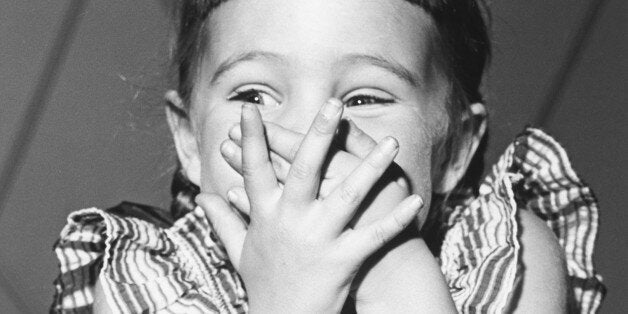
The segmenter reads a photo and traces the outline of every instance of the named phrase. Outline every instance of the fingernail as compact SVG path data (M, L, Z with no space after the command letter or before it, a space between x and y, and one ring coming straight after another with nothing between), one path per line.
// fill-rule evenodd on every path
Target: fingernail
M227 197L229 201L233 203L237 201L237 195L233 190L229 190L227 193Z
M412 194L414 195L411 195L412 200L411 198L412 207L420 209L422 208L424 204L423 200L421 196L417 194Z
M329 99L324 105L321 111L321 113L326 119L330 119L336 116L340 110L341 106L342 108L342 103L339 101L335 99Z
M394 138L389 136L384 139L383 148L388 152L394 152L398 150L399 146L398 141Z

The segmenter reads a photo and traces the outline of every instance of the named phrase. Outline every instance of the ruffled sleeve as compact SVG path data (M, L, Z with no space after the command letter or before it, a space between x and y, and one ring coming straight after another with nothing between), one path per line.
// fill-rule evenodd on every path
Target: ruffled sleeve
M509 309L511 297L520 284L521 272L521 261L517 217L517 210L530 210L546 222L547 226L553 231L564 251L573 295L570 306L572 312L593 313L597 311L605 294L602 278L595 271L593 263L593 249L598 227L598 205L590 188L580 180L572 168L565 151L556 141L538 129L527 128L507 149L480 187L479 195L453 210L447 223L447 231L441 250L441 269L444 273L459 312L504 312Z
M240 279L226 257L224 249L213 235L203 211L198 208L176 221L171 227L162 228L144 220L128 217L122 217L94 208L72 213L54 249L59 261L60 275L55 281L56 292L51 312L92 312L94 285L98 279L102 285L107 302L116 313L162 312L193 313L244 313L247 309L245 292Z

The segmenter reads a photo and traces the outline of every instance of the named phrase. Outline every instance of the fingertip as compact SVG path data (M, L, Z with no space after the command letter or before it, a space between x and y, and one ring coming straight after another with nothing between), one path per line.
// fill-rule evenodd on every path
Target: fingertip
M241 125L240 123L236 123L229 129L228 134L229 138L233 140L239 140L241 137Z
M399 142L395 137L391 136L386 136L382 141L385 145L389 145L393 147L394 148L398 148L399 146Z
M238 199L238 196L236 191L232 188L233 189L228 190L227 195L227 199L232 203L237 203Z
M250 204L248 198L245 191L243 187L236 186L232 188L227 191L227 198L232 205L239 211L244 213L248 215L250 214Z
M424 204L424 200L421 196L417 194L413 194L406 198L404 204L400 207L401 215L404 220L412 221L418 214L422 209Z
M204 206L206 203L205 197L203 193L201 193L196 196L194 200L196 204L200 206Z
M195 198L195 203L200 206L204 209L212 208L212 206L209 206L213 200L216 196L212 194L206 193L199 193Z
M410 206L420 209L422 208L424 204L424 200L423 199L420 195L416 194L413 194L408 197L408 200L410 204Z
M349 134L352 136L360 137L364 133L350 117L347 117L346 120L349 125Z
M386 136L379 144L381 150L387 154L389 154L395 157L399 150L399 143L396 138L395 138L391 136Z
M348 136L345 144L347 151L359 157L363 158L367 156L373 148L377 146L377 142L373 139L361 129L357 125L353 120L348 120L349 124Z
M235 144L232 140L228 139L222 142L220 146L220 150L221 154L225 157L231 157L234 155L235 151Z

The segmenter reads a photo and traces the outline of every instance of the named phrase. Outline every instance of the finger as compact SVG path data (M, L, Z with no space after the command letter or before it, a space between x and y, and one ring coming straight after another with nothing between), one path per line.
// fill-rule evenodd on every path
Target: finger
M354 121L348 119L349 125L349 130L345 145L347 152L355 155L361 158L365 158L373 149L377 144L377 142L357 126Z
M242 150L240 146L236 145L233 141L229 140L225 140L220 146L220 150L221 154L227 163L235 170L242 176Z
M288 201L298 203L314 200L317 196L321 170L342 114L343 105L338 99L330 99L322 107L304 138L295 156L285 181L283 197Z
M270 156L274 171L275 171L277 179L280 183L285 184L286 179L288 175L291 164L279 155L271 151Z
M269 159L268 150L266 144L266 140L260 114L257 107L251 104L244 104L242 108L241 124L242 138L242 173L244 180L244 185L250 200L253 205L268 203L269 195L273 195L278 187L276 177Z
M227 197L230 203L239 211L248 215L250 214L250 203L248 197L244 188L242 187L235 187L230 189L227 193Z
M247 227L237 213L233 211L227 203L218 194L213 194L201 193L195 199L196 203L204 210L214 230L224 245L228 255L234 266L238 270L242 248L247 231Z
M264 122L268 143L270 150L276 153L287 161L292 162L303 140L304 136L303 134L285 128L277 124L270 122ZM240 145L241 141L241 133L237 125L230 129L229 136L236 144Z
M235 142L230 140L225 140L221 145L221 152L223 157L228 164L236 171L241 175L243 174L242 169L242 150ZM290 167L290 163L274 152L270 152L270 160L276 176L278 182L284 183Z
M375 222L363 228L354 230L350 233L348 247L354 250L356 255L365 258L373 254L409 226L415 219L423 206L423 199L418 195L414 194L405 199L391 212L382 219Z
M352 218L360 204L374 185L392 162L398 151L398 142L393 137L386 137L374 148L358 166L325 200L325 204L324 208L334 208L326 215L330 220L329 224L334 225L338 230L342 230Z
M303 139L304 135L300 133L292 131L272 122L264 122L269 148L287 160L291 162L294 158ZM348 119L349 127L345 145L346 151L360 158L365 158L372 149L377 145L376 141L357 126L352 120ZM240 127L236 125L229 130L229 137L237 144L240 145L241 137Z
M284 183L291 163L305 135L285 128L277 124L270 122L264 122L269 147L271 151L271 160L279 182ZM331 148L334 152L330 154L329 166L324 175L326 179L338 177L344 178L353 170L355 166L347 167L347 165L357 165L356 157L344 151ZM236 145L240 145L241 137L241 133L238 125L234 125L229 132L229 137ZM326 190L331 191L330 187L325 187ZM376 144L369 146L371 150ZM366 135L371 142L372 139Z

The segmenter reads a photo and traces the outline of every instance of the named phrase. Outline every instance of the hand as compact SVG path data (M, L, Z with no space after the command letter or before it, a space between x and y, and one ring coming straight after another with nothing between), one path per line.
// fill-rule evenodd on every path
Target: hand
M365 299L370 303L395 300L397 304L406 305L389 296L401 297L409 291L422 289L418 280L410 285L400 285L400 278L417 278L409 273L423 273L426 268L420 269L422 264L419 259L433 259L422 240L418 239L418 226L414 225L413 230L409 230L371 258L358 274L352 288L356 290L354 296L359 306ZM326 163L319 190L319 198L326 198L363 160L377 144L369 135L364 132L352 121L348 121L348 129L342 129L338 137L345 138L344 151L332 146ZM363 203L357 221L352 223L357 227L364 226L379 220L388 215L398 202L409 195L407 179L402 169L393 162L382 177L378 181L377 186L371 189L368 202ZM270 122L264 122L272 163L279 183L285 182L289 169L304 138L303 134L292 131ZM239 125L235 125L229 132L230 140L224 142L222 148L223 157L236 171L242 174L242 136ZM236 187L230 190L230 201L241 212L248 213L250 206L246 192L243 187ZM425 252L419 252L422 247Z
M338 312L346 299L351 281L365 260L404 229L415 217L421 204L420 196L412 196L405 199L383 219L361 228L346 228L365 196L391 163L398 149L397 141L389 137L379 143L350 175L324 199L317 199L321 169L341 116L342 106L336 99L327 103L316 118L298 150L281 189L268 154L262 123L256 107L247 103L243 106L241 123L242 141L242 165L245 190L250 202L250 223L248 227L219 195L202 194L197 197L197 202L206 212L234 264L246 285L251 309L274 312Z
M377 144L372 138L361 130L354 122L349 120L345 144L346 152L336 147L332 147L324 167L318 194L318 198L326 198L363 160ZM396 163L392 162L370 193L365 202L370 209L364 213L361 209L357 226L365 225L381 218L392 210L398 202L410 194L408 181L403 171ZM285 182L289 169L302 142L304 135L284 128L271 122L264 122L270 150L270 157L280 185ZM241 136L240 125L236 124L229 131L230 140L224 142L221 150L225 159L237 173L242 174ZM230 200L235 207L243 213L248 214L250 206L244 187L235 187L230 190Z

